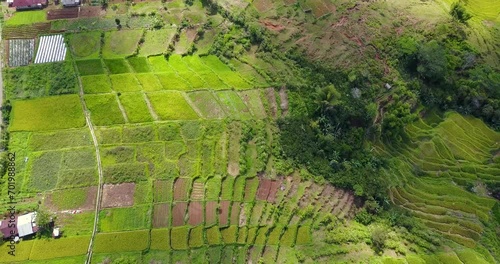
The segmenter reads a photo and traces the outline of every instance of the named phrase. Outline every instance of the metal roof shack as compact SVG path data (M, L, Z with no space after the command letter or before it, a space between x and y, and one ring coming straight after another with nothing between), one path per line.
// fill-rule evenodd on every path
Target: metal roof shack
M5 238L11 237L11 235L18 235L19 237L23 237L37 232L39 228L36 224L36 212L32 212L27 214L16 217L15 226L17 229L9 225L10 222L7 220L2 220L0 223L0 230Z
M62 0L62 3L64 7L72 7L79 6L80 4L80 0Z
M46 6L47 6L47 0L14 0L11 6L16 8L16 10L22 10L37 9L41 9Z

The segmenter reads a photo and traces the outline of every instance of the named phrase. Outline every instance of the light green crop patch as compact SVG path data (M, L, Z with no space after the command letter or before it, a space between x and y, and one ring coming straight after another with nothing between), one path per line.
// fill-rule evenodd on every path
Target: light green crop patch
M151 216L148 212L150 208L146 205L127 208L119 208L105 209L100 212L100 218L99 227L102 232L127 231L132 230L143 229L148 228Z
M146 31L144 41L140 49L139 54L143 56L147 56L158 55L165 53L177 30L176 28L168 28L164 29L150 31Z
M119 96L119 99L125 111L129 121L132 123L147 122L154 121L150 113L147 105L143 97L143 94L139 92L135 92L133 93L124 93Z
M141 87L138 81L135 77L134 74L130 74L124 73L126 74L122 74L110 75L110 77L111 81L113 90L117 92L127 92L140 91Z
M82 127L85 125L85 121L81 104L77 95L63 95L61 96L57 96L34 99L30 100L16 101L13 102L11 131L29 131L52 130L61 129Z
M94 124L99 126L117 124L124 123L123 115L118 105L117 99L115 94L104 94L100 95L86 95L84 96L86 104L91 114L91 119Z
M198 115L196 113L186 101L181 92L171 91L162 92L150 93L148 95L153 108L160 118L162 120L185 120L198 119Z
M111 31L105 33L104 41L104 45L102 49L102 56L105 58L111 58L124 57L132 55L136 52L137 46L143 34L143 30L121 30L119 31Z
M139 74L136 74L136 77L141 85L143 90L146 91L158 91L163 89L163 87L160 82L156 75L149 73L143 73Z
M74 236L76 237L61 238L56 240L54 239L40 239L36 240L31 251L30 258L32 260L37 260L50 259L62 257L67 257L72 256L83 255L87 252L88 246L90 240L90 236Z
M189 228L187 226L183 226L181 227L176 227L171 229L171 233L170 235L172 248L176 250L184 250L188 249Z
M191 101L200 112L204 118L210 119L214 119L225 118L226 114L215 97L211 91L199 91L195 92L188 93L188 96Z
M101 233L97 234L94 247L94 251L98 253L128 252L133 251L140 251L146 249L148 245L149 237L149 230L139 230L137 231L126 232L108 233Z
M84 93L89 94L104 93L108 93L112 91L111 88L111 83L108 76L106 75L93 75L91 76L81 76L81 82L83 87Z
M97 32L85 32L73 34L68 35L68 41L69 47L73 55L77 58L86 58L90 59L90 58L94 59L99 58L99 52L101 45L101 32L95 31Z

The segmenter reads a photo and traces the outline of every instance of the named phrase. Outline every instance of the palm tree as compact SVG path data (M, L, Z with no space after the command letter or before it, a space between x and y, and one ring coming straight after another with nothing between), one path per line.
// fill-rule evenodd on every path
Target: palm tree
M321 88L317 89L316 92L316 96L317 110L318 110L323 114L324 114L332 109L332 108L340 103L340 99L341 95L337 90L334 85L328 85L328 86Z

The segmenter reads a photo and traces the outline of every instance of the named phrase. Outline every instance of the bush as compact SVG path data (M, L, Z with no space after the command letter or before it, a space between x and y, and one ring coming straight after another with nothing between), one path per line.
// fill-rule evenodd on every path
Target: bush
M384 248L385 248L385 242L387 238L387 232L385 229L378 227L372 231L371 239L372 245L374 249L377 254L381 254L382 253Z
M465 23L473 16L469 13L468 13L464 5L460 2L456 2L451 5L450 15L455 19L462 23Z

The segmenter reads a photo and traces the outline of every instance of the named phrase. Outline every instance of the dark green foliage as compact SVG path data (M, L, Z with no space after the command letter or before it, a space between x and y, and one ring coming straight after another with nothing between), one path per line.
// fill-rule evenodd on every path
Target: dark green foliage
M80 75L91 75L104 74L105 72L102 63L100 59L94 59L90 60L80 60L76 61L76 64Z
M24 67L19 67L5 70L4 78L5 82L5 91L7 98L16 99L34 98L37 97L53 95L77 93L78 90L76 74L71 63L66 62L57 63L35 64Z
M424 80L431 82L441 81L446 76L447 72L447 67L448 63L446 55L446 49L435 40L431 40L431 41L420 46L417 57L418 57L418 65L417 69L418 73L422 76Z
M382 253L384 248L385 248L385 242L387 238L387 231L382 228L377 228L372 231L371 239L372 243L372 246L376 253L380 254Z
M127 163L129 164L121 164L105 167L103 168L104 182L109 183L135 182L147 179L147 173L146 164L141 163L137 163L133 164Z
M463 3L461 2L456 2L451 5L450 15L455 19L462 23L465 23L473 16L469 13L468 13Z

